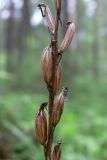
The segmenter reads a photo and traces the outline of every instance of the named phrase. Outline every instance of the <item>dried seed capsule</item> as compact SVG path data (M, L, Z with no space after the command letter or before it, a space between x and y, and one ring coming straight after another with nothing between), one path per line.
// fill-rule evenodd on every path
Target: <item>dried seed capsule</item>
M54 34L55 26L54 20L53 19L52 14L48 6L46 4L45 7L46 5L45 10L45 14L48 25L50 32Z
M64 102L67 96L68 90L68 88L64 88L60 94L57 98L54 104L53 112L52 117L52 123L55 127L57 125L60 120L61 117L63 112Z
M61 81L61 65L59 63L56 73L56 75L54 83L54 94L56 94L59 89Z
M46 143L47 137L47 123L46 114L44 110L44 107L48 104L46 103L42 103L39 111L36 115L35 124L35 128L37 137L37 141L38 140L40 144L44 145Z
M44 4L38 4L38 6L40 9L42 13L42 16L45 17L46 17L47 22L49 30L52 34L54 34L55 26L54 20L53 19L52 14L48 6L49 5L47 5L43 3Z
M74 36L75 30L75 24L71 22L67 22L69 23L67 24L68 28L64 38L60 46L60 54L62 51L63 53L65 49L66 50L69 46Z
M41 59L41 62L43 74L44 79L47 84L50 84L50 82L52 78L52 58L51 49L48 45L48 47L46 47L43 51Z
M47 22L49 30L52 34L54 34L55 26L54 20L53 19L52 14L49 7L47 6L49 5L43 4L39 4L38 6L41 10L43 18L44 17L46 17ZM42 7L44 7L44 11L43 8Z
M54 148L52 155L52 160L60 160L61 156L61 146L60 148L61 142L59 141Z

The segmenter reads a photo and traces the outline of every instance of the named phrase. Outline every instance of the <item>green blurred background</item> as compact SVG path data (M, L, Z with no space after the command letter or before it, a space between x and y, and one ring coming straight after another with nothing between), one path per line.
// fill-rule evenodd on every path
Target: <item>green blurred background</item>
M63 56L62 63L63 76L62 86L69 86L69 95L65 105L64 113L61 120L60 124L57 126L54 138L54 143L56 143L59 138L62 138L62 160L107 160L107 18L106 14L107 10L107 0L62 0L62 13L61 17L62 21L62 26L60 26L59 45L66 31L66 22L72 19L76 25L76 34L70 47ZM17 160L44 160L42 146L39 145L36 139L34 128L35 111L36 113L41 103L47 101L48 97L48 93L42 75L40 58L41 60L41 54L43 50L50 42L50 35L49 35L46 23L43 19L40 12L36 7L36 3L41 2L34 0L0 0L0 160L4 159ZM49 4L53 14L55 17L55 11L54 0L44 0L45 3Z

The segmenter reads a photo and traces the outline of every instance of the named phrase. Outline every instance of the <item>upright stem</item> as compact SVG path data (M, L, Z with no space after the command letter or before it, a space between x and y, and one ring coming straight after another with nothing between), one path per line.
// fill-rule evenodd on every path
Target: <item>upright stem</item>
M54 81L56 74L57 57L58 53L58 34L59 18L60 16L58 12L57 11L55 26L55 30L52 42L52 59L53 63L52 72L52 83L50 87L49 88L49 124L48 133L48 137L46 149L46 160L51 160L51 153L52 145L54 130L55 129L52 124L51 121L52 113L54 105L54 96L55 98L54 89Z

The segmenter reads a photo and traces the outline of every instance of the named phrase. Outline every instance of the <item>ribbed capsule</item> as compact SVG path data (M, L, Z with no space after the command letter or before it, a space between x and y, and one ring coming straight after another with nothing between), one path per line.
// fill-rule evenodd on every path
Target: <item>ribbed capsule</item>
M61 145L60 147L61 143L62 142L58 142L54 148L52 155L52 160L60 160L61 156Z
M47 105L47 103L43 103L41 106L40 110L39 111L36 115L35 122L35 129L38 142L42 145L44 145L46 143L47 137L47 123L46 114L44 110L44 105Z
M67 27L68 25L68 28L64 38L60 46L60 49L59 49L61 53L65 51L69 46L71 43L74 36L75 30L75 24L71 22L68 22Z
M50 84L52 77L52 63L53 65L52 60L51 48L49 46L47 47L43 50L43 51L41 59L41 63L43 75L44 79L47 84Z
M53 112L52 117L52 122L53 126L56 126L60 120L60 119L62 115L64 106L64 102L67 96L68 90L68 88L64 88L60 94L57 98L54 104Z
M49 7L47 7L49 6L43 3L42 4L38 4L39 9L41 10L43 18L44 17L46 17L46 19L48 26L49 30L53 35L54 33L55 27L55 23L51 12Z
M45 15L47 21L48 27L50 32L54 34L55 27L55 23L51 12L49 7L47 6L49 5L45 5L44 15Z
M59 64L57 69L55 78L54 83L54 89L53 87L54 91L54 93L55 95L58 91L60 87L61 81L61 64Z

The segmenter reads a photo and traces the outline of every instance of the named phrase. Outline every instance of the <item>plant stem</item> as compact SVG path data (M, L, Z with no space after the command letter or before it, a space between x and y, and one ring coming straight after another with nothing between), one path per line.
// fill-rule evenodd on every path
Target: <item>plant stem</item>
M54 104L54 96L55 98L54 89L54 81L56 74L57 61L58 51L58 32L59 20L59 16L60 16L58 12L57 13L55 25L55 30L52 42L52 59L53 63L52 72L53 73L52 76L52 84L49 88L49 123L48 127L49 125L48 132L48 137L46 149L45 159L47 160L51 160L51 152L53 139L54 129L55 129L52 124L51 121L52 115Z
M46 151L46 145L44 145L44 150L45 160L47 160Z

